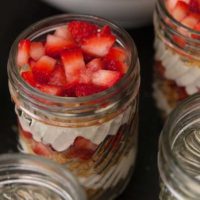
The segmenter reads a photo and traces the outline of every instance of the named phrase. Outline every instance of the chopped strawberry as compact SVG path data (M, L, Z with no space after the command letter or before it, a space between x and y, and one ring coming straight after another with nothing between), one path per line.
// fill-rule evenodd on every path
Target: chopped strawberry
M58 37L60 37L66 40L73 41L72 35L71 34L68 29L68 26L66 25L64 26L58 27L55 31L54 35Z
M20 132L23 136L24 138L28 139L32 139L32 134L29 132L22 130L21 126L20 129L21 127L21 132Z
M192 29L195 27L200 19L200 14L190 12L181 22L182 24Z
M176 35L173 35L173 40L179 47L184 48L186 44L185 38L184 40L183 38Z
M94 56L101 57L105 56L109 51L111 47L112 47L115 42L115 36L111 35L103 35L97 34L99 35L92 36L88 38L82 43L81 47L83 51Z
M68 24L68 28L70 32L71 33L74 40L78 43L82 42L82 41L90 36L95 35L96 35L98 28L99 27L91 23L82 21L73 21Z
M16 61L18 66L20 67L24 65L28 64L29 57L30 53L30 44L31 44L30 40L21 40L18 45L18 49Z
M66 85L66 86L63 91L63 96L70 97L76 97L75 91L76 87L76 84L78 83L74 83L70 84Z
M65 73L66 77L68 83L71 83L79 81L80 77L81 70L83 70L85 69L85 65L84 60L82 53L80 49L76 48L77 49L73 49L65 50L61 55L61 59L64 66Z
M37 84L36 87L41 91L47 94L61 96L63 93L63 88L59 86L50 85L44 84Z
M111 29L108 25L104 25L106 26L103 26L100 32L100 35L110 35L111 33Z
M46 54L52 56L58 56L63 50L75 47L75 45L73 41L71 40L66 40L63 38L53 35L50 35L50 33L47 37L45 46Z
M200 1L198 0L190 0L189 3L189 8L191 12L192 10L192 12L200 14Z
M36 81L34 79L32 71L25 71L21 73L22 78L28 83L32 86L35 87L36 85Z
M92 79L92 83L99 86L106 87L110 87L112 86L120 79L121 75L120 73L116 71L106 70L100 70L98 71L93 73Z
M107 59L114 60L118 60L123 62L126 61L127 57L127 54L124 48L120 47L112 47L109 51L107 55L106 56Z
M174 9L171 14L172 14L172 15L176 20L180 22L188 15L189 11L189 5L186 3L182 1L178 1Z
M179 0L166 0L166 5L167 9L171 12L175 7L178 1Z
M32 151L37 155L44 156L51 156L52 152L52 150L48 146L38 142L35 142L32 147Z
M83 160L87 160L91 158L95 152L97 148L97 145L93 143L89 140L83 137L80 136L76 138L73 145L69 148L68 153L71 157L76 158L82 159Z
M199 32L199 34L192 34L192 38L199 39L200 39L200 22L196 24L194 28L194 30Z
M87 96L103 91L105 88L91 84L78 84L76 87L76 88L75 92L77 97L86 96Z
M58 86L62 86L66 85L66 78L64 69L62 65L56 65L56 66L49 79L49 80L48 84Z
M99 71L97 70L103 69L103 63L101 58L96 58L92 60L88 63L87 64L86 66L89 71L94 72Z
M30 46L30 57L35 60L37 60L42 57L45 53L45 49L44 46L42 42L32 42Z
M54 69L56 64L56 60L48 56L42 56L35 64L32 68L32 70L35 80L39 83L47 83L50 77L50 76Z
M125 74L127 72L128 68L127 64L124 62L119 61L119 60L104 58L103 61L104 65L104 69L109 70L117 71L121 73L121 74Z

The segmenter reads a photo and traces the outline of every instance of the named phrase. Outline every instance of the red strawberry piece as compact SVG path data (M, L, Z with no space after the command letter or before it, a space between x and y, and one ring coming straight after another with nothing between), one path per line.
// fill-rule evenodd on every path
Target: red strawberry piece
M63 88L59 86L50 85L44 84L37 84L36 87L41 91L47 94L51 95L62 96L63 94Z
M88 38L82 43L81 47L84 52L91 55L99 57L102 57L106 55L115 42L115 36L111 35L103 35L97 34L99 35L92 36Z
M89 140L83 137L80 136L76 138L74 142L73 146L71 146L69 150L68 151L68 152L71 157L78 158L83 160L87 160L90 159L95 152L97 148L97 145L93 143Z
M166 0L166 6L169 11L172 11L175 7L178 1L179 0Z
M47 37L45 46L46 54L52 56L58 56L62 51L66 49L73 48L75 45L73 41L71 40L66 40L63 38L53 35L50 35L50 33Z
M80 49L76 48L77 49L73 49L65 50L61 55L61 59L64 66L65 73L66 77L68 83L71 83L79 81L80 77L81 71L85 69L85 65L84 60L82 53Z
M106 26L103 26L100 32L100 35L110 35L111 33L111 29L108 25L104 25Z
M186 44L186 42L183 38L176 35L174 35L173 38L174 41L179 47L184 48Z
M33 76L32 71L25 71L21 73L22 78L28 83L32 86L35 87L36 85L36 81L35 81Z
M29 132L25 131L21 129L21 132L20 132L23 136L24 138L28 139L32 139L32 134Z
M78 83L74 83L66 85L63 92L63 96L70 97L76 97L75 91L76 89L76 84Z
M199 13L200 15L200 1L198 0L190 0L189 3L189 7L190 11L194 12L195 13Z
M66 26L62 26L57 28L55 31L54 35L58 37L60 37L66 40L73 41L72 35L71 34L68 29L68 28L67 24Z
M48 84L58 86L62 86L66 85L66 78L64 69L62 65L56 65L55 68L50 77Z
M102 87L91 84L77 84L76 88L75 93L77 97L86 96L88 96L102 91L105 89Z
M113 59L109 59L105 58L104 60L103 58L104 68L104 69L109 70L117 71L121 73L122 74L126 73L128 69L128 68L127 64L118 60Z
M190 12L181 22L182 24L192 29L195 27L200 19L200 14Z
M91 79L92 73L89 69L83 69L82 71L81 69L79 80L78 82L81 83L85 83L86 84L91 83Z
M52 149L51 151L50 147L44 145L44 144L37 142L35 142L32 147L32 151L37 155L44 156L51 156L52 152Z
M189 5L186 3L182 1L178 1L174 9L171 14L172 14L172 15L176 20L180 22L188 15L189 11Z
M127 54L124 48L120 47L112 47L109 51L107 55L106 54L106 58L110 59L111 60L118 60L123 62L126 61L127 57Z
M94 58L96 59L92 59L89 63L88 62L86 66L89 71L94 72L99 71L97 70L103 69L103 63L101 58Z
M121 75L120 73L116 71L106 70L100 70L98 71L93 73L92 78L92 83L99 86L106 87L110 87L112 86L120 79Z
M47 83L50 77L50 76L54 69L56 64L56 60L48 56L42 56L35 64L32 68L32 70L35 80L39 83Z
M21 40L18 45L17 59L16 60L18 66L22 66L28 64L29 57L30 53L30 40Z
M90 36L95 35L96 35L98 28L99 27L91 23L82 21L73 21L68 24L69 33L70 32L74 40L78 43L82 42L82 41Z
M42 42L32 42L30 46L30 57L35 60L37 60L42 57L45 53L45 49Z
M194 28L194 30L199 32L199 34L192 34L192 38L199 39L200 39L200 22L196 24Z

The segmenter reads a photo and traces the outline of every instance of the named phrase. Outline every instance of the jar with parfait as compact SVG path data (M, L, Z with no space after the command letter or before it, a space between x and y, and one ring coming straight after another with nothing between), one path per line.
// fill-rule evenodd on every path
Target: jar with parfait
M69 169L78 179L87 193L89 199L112 199L122 192L129 180L133 171L137 147L138 117L138 97L140 81L140 70L136 47L132 39L125 30L108 21L95 16L79 15L60 15L45 19L33 25L24 31L13 44L8 61L8 70L10 94L15 104L15 108L18 120L18 130L20 150L27 153L43 156L59 163Z

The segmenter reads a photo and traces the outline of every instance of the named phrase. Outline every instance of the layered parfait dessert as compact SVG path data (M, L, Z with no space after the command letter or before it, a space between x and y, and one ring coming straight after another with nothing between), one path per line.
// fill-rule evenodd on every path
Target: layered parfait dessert
M63 101L63 105L62 122L53 123L45 116L42 120L37 113L43 110L45 106L53 108L55 106L62 107L58 104L42 98L36 100L37 107L37 111L33 111L35 104L32 104L28 109L23 105L19 99L20 93L14 92L14 85L10 84L10 91L15 104L16 113L18 118L20 150L24 152L46 157L66 166L76 175L81 183L87 191L89 199L104 199L110 198L123 189L125 184L128 180L134 164L137 142L137 90L135 96L131 95L129 103L121 109L117 109L106 114L101 114L100 110L105 110L110 107L109 101L114 97L120 94L119 91L109 96L108 100L102 104L98 98L92 101L92 106L95 105L97 109L91 111L91 107L86 105L84 112L85 116L81 116L81 120L75 117L79 112L83 103L80 99L86 99L107 91L116 87L127 74L130 64L130 54L124 46L118 40L115 34L108 25L101 26L94 23L82 20L71 20L73 21L55 27L49 32L38 38L31 39L27 38L19 39L16 57L17 70L23 82L32 92L28 98L30 102L34 99L34 92L43 95L47 95L48 98L56 98ZM68 106L69 102L79 102L74 104L75 109ZM90 112L95 115L92 120L88 117ZM59 118L55 112L52 122ZM73 117L68 120L68 113ZM134 72L136 75L139 71ZM101 96L103 100L104 95Z
M153 86L154 90L154 97L158 107L162 112L164 116L167 116L176 105L182 100L195 93L199 92L200 84L200 62L199 55L200 21L200 0L159 0L156 9L154 19L155 30L156 34L155 39L155 51L154 82Z

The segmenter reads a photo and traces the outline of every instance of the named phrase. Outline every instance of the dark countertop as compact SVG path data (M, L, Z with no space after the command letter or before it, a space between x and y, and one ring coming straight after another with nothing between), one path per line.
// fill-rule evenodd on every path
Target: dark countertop
M157 155L158 139L161 128L161 120L155 107L152 97L152 76L153 54L153 41L154 37L152 24L146 27L130 29L127 30L134 39L138 49L141 66L141 73L142 79L140 101L140 121L139 144L136 166L135 171L130 182L125 190L118 200L154 200L158 199L159 187L157 165ZM7 73L6 68L9 50L14 40L21 31L31 24L41 19L52 15L61 13L62 12L43 3L38 0L8 0L1 2L0 13L0 91L0 131L1 129L0 140L2 142L0 146L0 153L11 152L16 151L16 135L13 129L16 119L13 105L10 100L7 83Z

